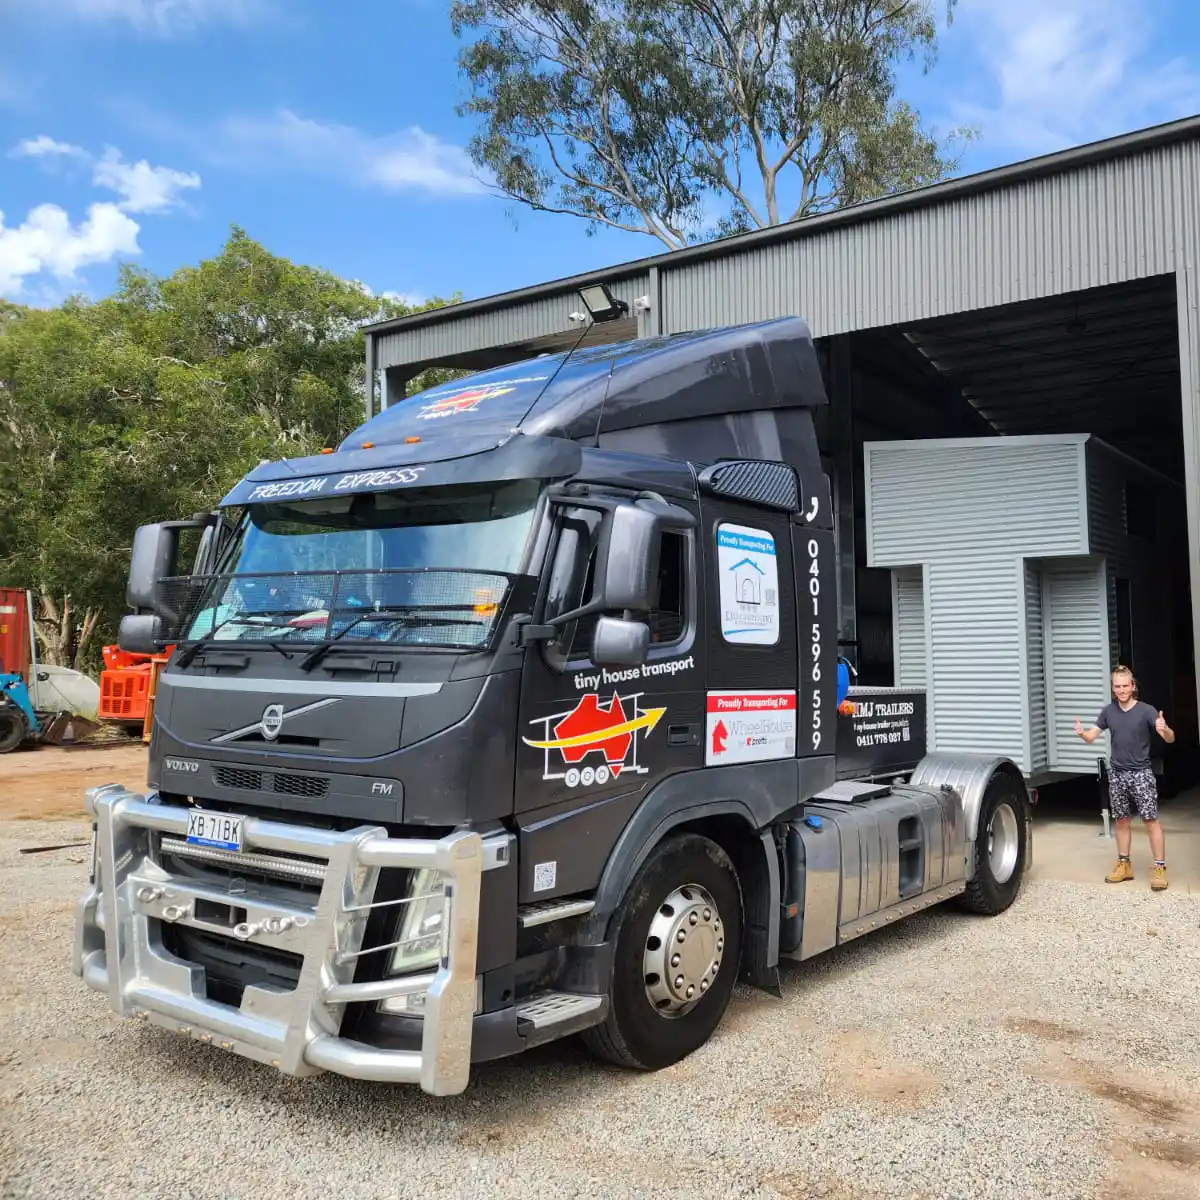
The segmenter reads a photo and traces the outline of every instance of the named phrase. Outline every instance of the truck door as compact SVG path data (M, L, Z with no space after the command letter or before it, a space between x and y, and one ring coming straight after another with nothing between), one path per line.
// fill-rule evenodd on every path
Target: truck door
M698 584L696 532L662 532L656 604L647 617L651 633L647 661L639 667L599 667L589 658L596 615L562 626L556 638L530 646L526 654L517 722L516 819L521 832L521 901L541 899L592 887L621 829L648 790L667 775L703 766L704 701L701 644L702 591ZM581 506L560 508L551 540L540 622L579 607L590 599L602 512Z
M716 499L703 502L703 523L706 590L710 616L705 628L706 658L706 703L705 764L711 766L744 764L796 757L799 679L793 552L789 515Z

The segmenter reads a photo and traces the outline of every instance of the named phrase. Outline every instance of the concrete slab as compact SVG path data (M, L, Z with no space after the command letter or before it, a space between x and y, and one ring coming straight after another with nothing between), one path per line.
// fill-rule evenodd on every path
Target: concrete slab
M1148 888L1152 859L1146 833L1137 817L1133 820L1131 855L1136 879L1120 885L1107 885L1103 879L1117 859L1115 838L1100 837L1103 827L1098 801L1082 802L1074 796L1061 803L1052 789L1046 789L1034 813L1034 854L1030 878L1097 884L1102 887L1130 889ZM1200 788L1160 801L1160 818L1164 828L1169 890L1200 896Z

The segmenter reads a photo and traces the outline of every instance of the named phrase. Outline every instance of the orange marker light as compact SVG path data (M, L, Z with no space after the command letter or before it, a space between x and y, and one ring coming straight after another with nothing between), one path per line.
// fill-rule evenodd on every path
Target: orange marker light
M333 448L322 448L319 454L326 455L334 453Z
M475 603L472 610L477 616L490 617L496 614L499 604L492 598L493 594L486 589L477 589L475 593Z
M405 444L418 444L422 439L418 436L409 436L405 438Z
M362 443L361 448L366 449L370 449L375 447L375 443L369 441Z

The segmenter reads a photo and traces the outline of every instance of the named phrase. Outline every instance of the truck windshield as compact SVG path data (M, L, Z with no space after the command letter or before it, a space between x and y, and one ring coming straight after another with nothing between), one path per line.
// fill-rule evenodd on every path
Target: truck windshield
M480 648L488 643L514 576L520 571L540 489L539 481L517 481L486 485L416 489L250 506L215 575L162 581L168 606L180 614L181 641L259 641L295 643L371 641L458 648Z

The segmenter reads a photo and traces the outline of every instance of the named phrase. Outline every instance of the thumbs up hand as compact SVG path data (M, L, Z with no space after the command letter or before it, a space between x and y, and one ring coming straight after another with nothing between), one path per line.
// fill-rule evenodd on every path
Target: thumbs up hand
M1161 735L1165 733L1167 727L1162 710L1158 710L1155 726L1156 732Z

